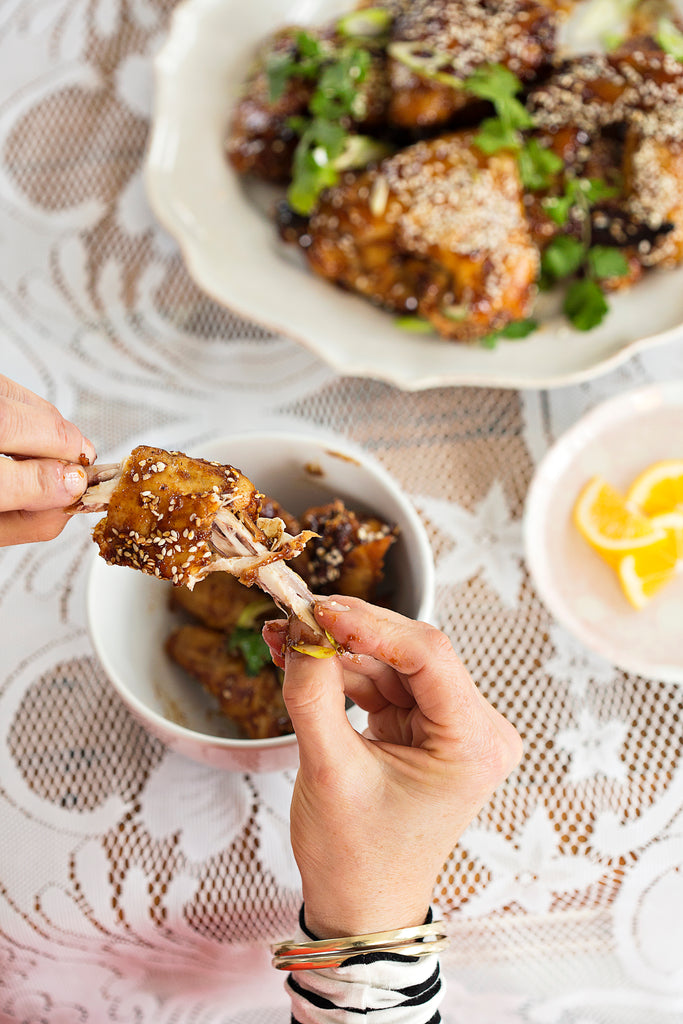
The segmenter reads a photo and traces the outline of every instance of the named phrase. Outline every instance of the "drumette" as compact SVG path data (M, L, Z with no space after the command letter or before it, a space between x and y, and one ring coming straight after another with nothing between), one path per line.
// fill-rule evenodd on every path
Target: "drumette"
M94 527L93 536L103 558L111 564L128 566L191 589L212 571L228 571L248 587L256 584L269 595L283 611L291 613L309 628L311 642L329 649L331 644L313 617L314 594L284 560L296 557L315 534L311 530L290 536L283 521L260 516L262 496L251 481L236 468L142 444L122 464L94 467L90 471L90 485L72 512L106 511L106 516Z

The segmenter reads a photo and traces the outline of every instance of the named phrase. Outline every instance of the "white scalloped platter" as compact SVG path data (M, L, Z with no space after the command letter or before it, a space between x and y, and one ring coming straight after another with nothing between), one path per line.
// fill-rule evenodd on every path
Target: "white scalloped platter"
M379 379L409 391L451 385L548 388L583 381L608 371L644 348L683 337L683 268L654 274L626 293L611 297L611 311L597 330L576 332L551 310L539 310L541 328L525 340L500 342L495 349L455 343L401 330L388 314L312 275L292 248L281 243L268 216L261 190L246 189L224 159L224 140L230 113L256 44L283 23L318 24L352 5L338 0L262 0L247 5L236 0L185 0L174 11L169 35L155 61L156 81L153 121L145 168L147 195L158 218L180 245L188 270L198 286L218 302L240 314L305 345L341 374Z
M564 434L540 461L528 492L524 523L526 561L539 595L555 618L596 654L603 656L621 669L662 682L683 684L683 573L666 583L642 610L633 609L622 592L616 574L582 538L572 520L573 507L583 486L594 476L601 476L624 494L636 476L655 461L683 457L683 379L626 392L597 406Z

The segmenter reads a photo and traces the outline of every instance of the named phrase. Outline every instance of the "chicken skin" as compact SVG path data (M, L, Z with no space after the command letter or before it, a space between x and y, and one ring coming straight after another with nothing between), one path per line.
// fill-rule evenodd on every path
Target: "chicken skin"
M503 150L488 157L473 144L473 133L459 132L416 143L381 162L375 169L344 177L341 183L323 193L308 226L305 252L310 265L317 274L363 295L383 308L428 319L443 337L464 341L478 338L529 314L535 297L540 258L525 218L518 167L514 155Z
M610 55L590 55L564 61L547 81L532 90L527 101L539 140L563 160L566 178L599 179L613 187L615 194L592 211L593 241L623 248L631 272L619 280L622 287L633 283L647 267L662 266L671 267L683 260L683 64L662 50L651 37L631 37ZM540 211L543 197L537 195L528 208L535 241L542 246L556 231Z
M390 94L388 121L401 128L422 129L448 126L460 112L481 106L480 102L456 86L483 65L503 64L523 82L532 80L549 62L555 47L556 24L554 15L547 5L531 0L389 0L384 5L393 16L388 49L389 59L388 70Z

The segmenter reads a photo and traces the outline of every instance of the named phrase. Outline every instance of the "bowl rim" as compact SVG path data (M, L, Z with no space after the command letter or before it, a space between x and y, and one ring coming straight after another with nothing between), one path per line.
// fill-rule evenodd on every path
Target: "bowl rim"
M371 472L399 504L412 529L418 552L423 581L423 592L418 611L420 618L429 622L433 613L435 582L434 558L424 525L413 503L390 474L373 455L354 442L322 431L273 430L252 430L215 437L188 446L188 454L195 454L195 448L202 447L207 451L205 456L196 451L196 457L211 457L211 450L223 445L245 441L259 443L273 440L303 443L308 442L328 452L353 461ZM168 744L165 734L180 742L202 743L224 750L266 751L296 745L298 739L293 731L282 736L259 739L224 737L198 731L175 722L156 711L132 692L114 668L106 648L101 641L101 635L93 626L97 589L101 581L101 573L122 567L109 566L95 549L91 554L87 574L85 602L87 630L96 655L113 687L135 716Z
M257 303L226 283L222 265L217 266L206 243L212 232L203 221L194 220L182 178L172 158L174 148L186 135L186 118L173 93L186 73L194 98L204 83L187 71L189 56L205 38L205 20L226 5L224 0L181 0L174 10L166 37L153 62L154 100L149 136L143 163L143 176L147 198L157 219L178 245L188 272L200 289L223 307L303 346L341 374L380 380L409 393L437 387L494 387L508 389L553 389L581 383L606 375L648 349L682 339L683 322L675 312L676 322L622 339L628 324L628 309L621 310L624 302L629 303L632 289L612 297L611 306L620 313L618 325L614 321L610 335L599 347L594 332L589 339L563 322L548 321L548 330L535 332L530 338L516 341L510 364L498 362L494 367L485 359L464 367L457 361L470 353L464 346L444 347L443 339L422 339L417 347L414 338L396 330L397 337L382 344L380 356L375 359L366 347L358 351L339 347L336 335L327 336L324 325L313 330L297 314ZM334 0L299 3L294 0L273 0L282 12L282 22L292 22L294 8L302 18L315 15L320 6L338 7ZM565 334L577 347L584 340L590 351L575 365L561 366L551 355L564 345ZM544 332L553 335L542 339L541 353L550 351L551 359L539 370L535 343ZM446 351L454 357L453 364L435 371L431 363ZM639 282L638 306L648 302L647 282ZM364 333L372 333L371 320L360 313ZM674 268L676 290L682 268ZM189 178L189 188L194 190L197 176ZM242 54L252 51L245 38ZM354 308L359 297L348 294L343 299L354 299ZM336 305L329 305L332 312L344 313ZM526 355L520 367L520 352ZM396 355L405 348L405 357ZM200 102L200 115L206 116ZM306 287L304 297L311 296Z

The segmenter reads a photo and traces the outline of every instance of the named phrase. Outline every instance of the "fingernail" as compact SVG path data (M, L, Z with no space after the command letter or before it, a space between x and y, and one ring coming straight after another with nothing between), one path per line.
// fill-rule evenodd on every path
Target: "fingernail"
M328 610L336 612L342 612L351 611L350 607L333 599L322 599L316 602L316 607L320 607L324 610Z
M87 460L87 464L91 465L96 461L97 455L96 450L92 442L83 436L82 443L82 454Z
M87 487L87 477L83 468L75 466L67 466L64 471L63 476L63 480L64 486L67 492L74 497L80 496Z

